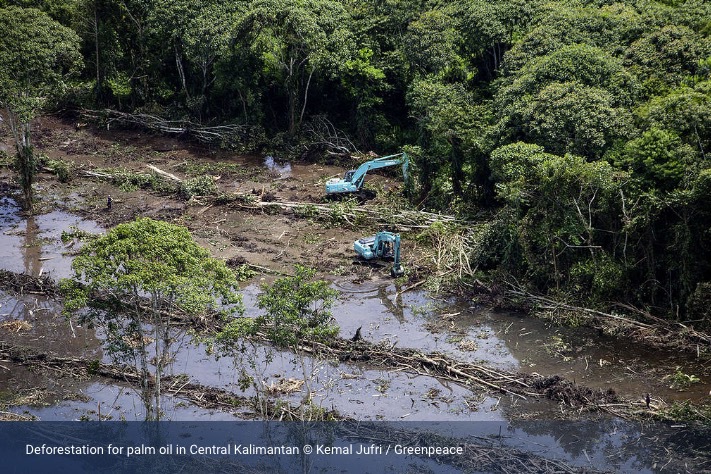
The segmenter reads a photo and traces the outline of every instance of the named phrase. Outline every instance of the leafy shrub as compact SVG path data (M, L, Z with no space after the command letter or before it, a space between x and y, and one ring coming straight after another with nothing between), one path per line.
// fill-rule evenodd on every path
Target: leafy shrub
M46 160L45 166L51 170L57 177L61 183L68 183L71 179L71 165L63 160Z
M205 196L217 194L218 189L212 177L208 175L204 175L189 179L181 183L180 194L183 198L188 199L194 196Z

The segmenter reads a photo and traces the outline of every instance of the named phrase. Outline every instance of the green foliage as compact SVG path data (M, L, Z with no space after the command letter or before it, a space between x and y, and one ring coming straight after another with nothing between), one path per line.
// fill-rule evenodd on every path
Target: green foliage
M61 160L45 160L44 165L49 169L56 175L58 180L63 183L68 183L71 179L71 163Z
M82 230L75 226L70 226L69 230L62 231L60 239L64 245L70 242L77 241L84 242L99 238L99 235L95 234Z
M664 419L681 422L703 421L707 423L711 420L711 407L708 405L696 406L687 400L682 401L674 401L672 405L660 412L660 416Z
M255 319L255 329L265 333L270 340L278 346L294 349L303 341L325 341L336 336L339 330L338 326L332 324L330 310L338 293L329 287L328 281L314 280L315 270L298 265L295 268L295 275L278 279L270 286L264 286L257 300L258 307L264 310L265 314Z
M328 224L335 227L355 224L351 221L349 216L353 214L354 210L358 203L355 199L349 197L337 202L330 204L327 219L328 217Z
M614 98L614 105L631 103L635 97L638 86L634 77L626 71L621 61L615 58L602 49L582 44L573 44L556 50L527 64L510 80L510 84L501 89L500 96L504 106L525 98L529 94L535 94L551 84L556 83L576 82L585 86L603 89L612 94Z
M592 159L599 159L612 145L615 140L627 137L632 126L631 116L626 107L633 102L637 94L637 85L633 76L626 72L621 62L601 49L585 45L569 45L534 60L522 68L499 89L497 100L502 126L512 130L513 138L539 143L555 154L573 153Z
M412 155L413 169L420 187L421 194L428 197L430 203L444 207L454 199L466 197L465 188L467 181L472 181L471 197L478 199L485 197L489 191L489 168L483 156L490 146L490 141L488 123L492 115L489 104L476 105L474 96L460 83L451 84L430 77L414 81L408 94L407 99L420 128L420 139L428 144L428 153L416 153Z
M618 297L620 289L629 288L629 283L626 278L626 270L622 264L614 259L607 253L601 253L586 260L579 260L572 265L570 271L570 288L572 292L577 292L584 298L589 298L593 301L603 301Z
M139 189L150 189L159 192L172 193L176 191L176 186L174 182L167 180L155 173L145 173L137 172L124 168L108 169L97 170L101 173L106 174L106 178L124 192L130 192Z
M383 104L382 94L390 88L384 71L374 63L372 48L361 48L354 57L345 62L341 76L341 85L354 102L354 120L356 124L356 133L361 143L367 147L373 147L379 128L385 120L382 114L378 112L378 108Z
M493 178L497 183L497 196L509 202L525 204L528 202L527 186L536 181L538 169L543 166L544 162L559 159L554 155L545 153L542 146L520 142L498 148L491 154L490 163Z
M61 90L67 75L76 72L81 67L82 59L79 53L79 39L73 31L61 25L42 12L32 8L7 7L0 9L0 28L4 33L0 39L0 62L4 65L0 72L0 104L12 109L21 123L28 123L38 111L46 97Z
M185 199L189 199L194 196L208 196L217 194L218 188L212 176L206 175L200 176L183 181L180 185L180 189L179 194Z
M687 310L689 318L700 322L697 326L705 330L711 329L711 282L705 281L697 284L696 288L687 301Z
M477 68L490 80L495 77L495 72L501 67L504 60L504 54L528 28L533 15L539 10L543 2L538 1L506 0L485 1L481 0L454 3L451 7L453 17L457 18L460 30L465 40L461 46L470 55L477 58Z
M462 69L463 61L457 52L457 42L458 36L454 26L456 21L444 10L432 10L423 13L420 17L410 23L404 40L403 51L414 73L418 75L439 74L444 74L453 69Z
M592 159L600 159L616 140L627 137L631 128L631 115L623 108L614 106L614 98L606 90L570 82L551 84L539 92L531 102L521 106L520 119L527 138L546 147L549 151L557 154L572 153Z
M39 160L35 154L33 147L23 145L19 148L14 165L17 172L20 184L24 194L26 208L31 209L33 199L32 192L32 188L38 168ZM30 130L28 125L27 130Z
M237 2L214 0L204 2L159 0L149 9L147 19L149 35L164 55L173 57L175 68L172 79L167 85L173 89L170 97L181 98L187 111L192 115L201 118L210 105L210 94L218 72L215 66L221 59L227 56L232 24L238 16L242 6Z
M677 25L668 25L658 29L653 30L631 44L627 49L625 57L629 70L638 76L646 84L648 93L656 93L663 92L664 88L670 86L678 86L685 78L696 74L699 61L711 54L711 39L702 36L697 34L689 28Z
M233 304L240 300L234 292L236 285L233 273L221 262L211 258L206 250L198 246L185 228L146 218L140 218L135 221L117 226L104 236L89 242L82 249L72 265L75 274L72 280L64 283L78 291L65 304L66 309L72 313L88 305L91 294L106 292L114 302L140 307L143 294L149 295L156 308L179 309L190 314L197 314L210 308L217 309L219 302ZM119 316L110 312L106 316L114 317Z
M682 391L686 389L693 384L700 383L700 379L696 375L687 374L681 371L681 370L678 366L674 373L664 378L669 380L671 384L670 388Z
M621 156L617 161L617 165L631 170L633 174L639 176L646 184L647 189L656 187L663 190L671 190L680 185L686 173L692 169L694 153L690 146L682 144L681 139L673 132L653 128L644 132L641 137L627 142Z
M30 122L41 109L49 97L57 96L63 88L65 79L81 67L82 60L79 50L79 38L72 30L61 25L39 10L32 8L6 7L0 9L0 56L0 107L7 110L9 117L8 123L13 136L16 152L16 166L24 195L26 208L32 209L32 186L37 170L37 159L34 154L31 138Z
M500 147L493 152L491 158L492 173L499 183L496 194L509 209L507 222L499 221L499 236L507 238L496 246L501 254L493 257L489 251L481 253L483 265L492 258L508 265L510 271L524 274L542 287L553 286L558 289L570 285L570 289L588 296L601 297L625 289L616 285L624 280L624 273L600 244L608 237L598 229L618 212L616 197L621 189L622 177L606 162L588 163L580 157L568 155L562 157L546 153L540 146L521 143Z
M249 4L249 11L240 19L235 32L235 40L248 49L261 63L261 74L282 85L288 103L287 116L289 133L294 134L303 120L304 111L307 105L311 83L315 75L335 75L343 63L352 56L353 42L347 27L347 13L340 2L328 0L306 0L295 3L284 0L255 0Z
M578 44L584 44L610 51L616 51L631 38L637 37L644 29L654 24L654 20L645 17L644 12L640 12L632 6L619 3L599 8L592 6L586 7L558 2L543 4L539 9L531 27L521 32L521 38L506 55L504 67L508 74L519 70L526 64L539 57L545 56L562 47Z
M316 370L307 368L307 355L302 346L317 342L325 342L338 335L339 327L333 324L330 310L338 293L329 287L328 281L314 280L315 271L297 264L294 276L279 278L270 285L263 285L262 290L257 299L257 306L265 312L253 319L239 318L229 320L215 337L210 340L211 345L216 349L218 356L228 356L234 360L240 374L239 382L242 390L252 387L257 391L258 408L267 413L269 404L262 396L266 395L261 381L265 380L264 372L274 357L273 348L256 343L255 337L259 335L264 337L276 347L289 350L297 354L294 362L301 366L304 384L307 392L302 410L302 419L312 419L312 407L310 382L315 378ZM311 356L314 364L315 358Z
M318 216L319 212L315 205L311 204L305 204L294 208L293 211L294 215L301 218L313 218Z
M683 143L693 147L701 159L711 147L711 80L701 80L692 87L684 86L671 90L668 94L654 97L637 109L637 116L645 128L656 128L676 133L682 139Z
M213 311L227 315L243 311L234 273L220 261L210 257L207 251L196 244L185 228L145 218L141 218L129 223L120 224L103 236L87 242L72 263L73 278L62 280L61 286L65 299L65 313L80 315L105 331L105 350L114 360L134 366L141 377L141 395L145 405L147 419L160 419L161 379L164 371L179 348L181 336L187 329L171 323L177 313L193 316Z

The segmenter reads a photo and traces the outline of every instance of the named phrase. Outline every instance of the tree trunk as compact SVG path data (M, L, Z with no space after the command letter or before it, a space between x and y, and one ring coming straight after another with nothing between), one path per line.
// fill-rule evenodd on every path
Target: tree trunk
M100 69L100 56L99 33L99 26L98 9L96 3L94 3L94 20L93 25L94 31L95 51L96 73L96 99L97 103L103 103L103 86L101 78Z
M294 135L296 131L296 111L298 98L298 91L296 87L291 87L288 92L289 96L289 109L288 113L289 117L288 129L290 135Z
M298 125L302 124L304 113L305 113L306 105L308 99L308 95L311 81L314 71L314 69L311 69L305 86L303 103L302 106L299 118L299 122Z
M18 171L18 176L23 193L23 205L26 211L31 213L33 204L32 187L36 173L36 164L31 142L31 132L30 123L21 122L16 112L8 107L7 114L10 129L15 143L16 155L16 167Z
M174 46L176 65L178 72L180 81L184 92L187 99L190 100L190 95L187 88L186 77L182 60L182 55L179 47L177 39Z
M458 136L452 135L449 140L451 145L451 173L452 187L455 197L462 197L463 193L462 184L464 180L463 163L464 161L461 140Z

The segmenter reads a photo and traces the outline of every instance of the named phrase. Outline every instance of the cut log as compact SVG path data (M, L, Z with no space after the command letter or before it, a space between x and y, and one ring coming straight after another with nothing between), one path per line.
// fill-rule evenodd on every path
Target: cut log
M170 179L175 181L182 184L183 180L182 179L172 174L162 170L153 165L148 164L147 167L156 173L162 176Z

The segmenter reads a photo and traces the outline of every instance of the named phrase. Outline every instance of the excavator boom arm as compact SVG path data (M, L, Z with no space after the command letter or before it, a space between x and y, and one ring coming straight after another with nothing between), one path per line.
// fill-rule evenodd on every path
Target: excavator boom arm
M406 153L391 155L371 160L360 165L356 170L347 172L344 179L334 179L327 181L326 190L327 194L359 191L363 185L365 177L368 171L381 168L398 165L402 165L404 178L407 180L407 170L409 162L408 157Z
M368 171L381 168L403 164L407 161L407 155L403 153L397 155L393 155L375 159L361 164L356 170L351 177L351 183L356 184L359 189Z

